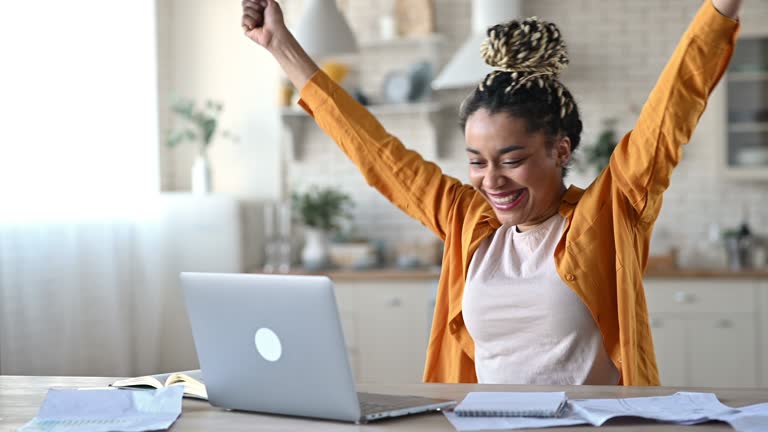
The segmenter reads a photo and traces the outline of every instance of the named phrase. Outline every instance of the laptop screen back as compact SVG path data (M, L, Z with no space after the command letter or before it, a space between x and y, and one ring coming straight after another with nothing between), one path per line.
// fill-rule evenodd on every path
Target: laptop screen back
M198 357L211 404L232 409L353 421L360 419L360 409L348 360L331 281L327 277L270 275L196 273L181 273L181 281Z

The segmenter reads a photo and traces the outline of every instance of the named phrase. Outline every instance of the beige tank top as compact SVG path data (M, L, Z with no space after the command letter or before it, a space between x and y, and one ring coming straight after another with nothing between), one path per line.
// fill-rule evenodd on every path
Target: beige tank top
M555 248L562 235L566 219L557 213L545 222L525 232L518 232L514 226L503 226L481 244L471 260L462 302L464 322L475 343L475 363L477 378L479 383L569 385L573 384L614 385L618 383L619 374L606 352L600 332L583 302L561 279L556 270L554 258Z

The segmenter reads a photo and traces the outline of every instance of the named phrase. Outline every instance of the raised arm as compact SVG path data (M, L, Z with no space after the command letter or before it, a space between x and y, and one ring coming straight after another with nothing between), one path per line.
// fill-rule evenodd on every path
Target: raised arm
M464 185L457 179L444 175L436 164L426 161L416 152L406 149L398 139L387 132L376 118L318 68L285 26L279 4L274 0L243 0L242 26L248 37L264 47L273 55L296 88L300 90L302 107L311 115L319 126L332 138L359 169L368 183L404 212L417 219L444 240L449 228L451 215L465 215L464 209L475 204L487 206L484 200L470 186Z
M613 183L627 198L638 214L640 223L654 222L660 210L663 192L668 188L673 168L677 165L680 159L683 145L689 142L696 125L706 106L708 97L726 69L733 52L739 23L732 18L738 15L740 0L705 0L668 62L644 106L633 131L626 135L615 149L609 165Z
M282 11L276 0L243 0L242 4L243 8L242 27L248 37L269 51L278 62L288 78L297 89L301 90L319 68L304 50L285 25Z

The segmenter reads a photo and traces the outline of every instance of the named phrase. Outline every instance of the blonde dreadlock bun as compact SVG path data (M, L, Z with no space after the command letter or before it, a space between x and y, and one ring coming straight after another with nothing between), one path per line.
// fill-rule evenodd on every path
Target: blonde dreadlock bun
M496 25L488 29L486 38L481 47L482 56L487 64L499 70L510 72L545 74L556 78L567 66L569 62L566 47L559 30L555 24L539 20L536 16L522 21L515 20L502 24Z
M489 28L481 48L483 59L495 70L486 76L461 104L459 115L461 129L465 132L469 120L476 112L484 110L491 114L502 113L524 121L528 132L542 132L549 138L547 143L554 143L560 137L566 136L570 139L571 152L575 152L580 143L583 127L575 98L558 78L569 62L566 47L560 32L555 24L542 21L535 17L519 21L512 21ZM568 168L567 163L562 169L563 178L567 175Z
M562 119L573 110L575 105L570 94L558 79L559 75L567 66L569 62L566 47L559 30L555 24L534 17L519 21L515 20L488 28L487 37L481 45L482 56L486 63L495 68L479 85L478 89L482 92L493 84L494 80L501 75L505 75L504 93L511 94L521 88L529 89L536 86L546 91L548 100L556 99L559 104L559 115Z

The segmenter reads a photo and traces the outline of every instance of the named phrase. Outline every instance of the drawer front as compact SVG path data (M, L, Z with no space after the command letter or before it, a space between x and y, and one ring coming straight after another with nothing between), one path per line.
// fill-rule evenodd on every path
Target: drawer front
M664 313L755 313L757 309L756 304L756 288L754 282L740 280L721 280L711 281L699 280L693 281L659 280L644 281L648 309L651 314Z

